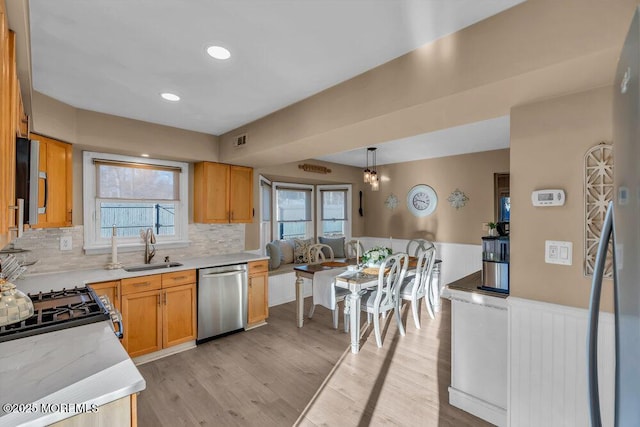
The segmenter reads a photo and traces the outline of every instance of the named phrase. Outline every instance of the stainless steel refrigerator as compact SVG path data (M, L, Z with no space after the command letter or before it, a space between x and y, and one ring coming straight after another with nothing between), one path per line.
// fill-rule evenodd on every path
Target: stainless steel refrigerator
M592 284L587 344L588 362L588 380L591 422L592 426L601 426L598 390L597 365L597 331L599 302L608 241L612 239L613 255L616 365L615 380L615 426L640 426L640 172L640 9L636 9L618 64L614 86L613 119L614 175L615 191L614 200L609 205L601 237Z

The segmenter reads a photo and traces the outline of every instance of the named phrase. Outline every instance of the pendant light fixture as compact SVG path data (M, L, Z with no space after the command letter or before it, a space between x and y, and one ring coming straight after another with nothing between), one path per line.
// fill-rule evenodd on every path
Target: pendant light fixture
M376 169L376 152L377 148L373 147L368 147L366 153L366 167L364 170L364 182L371 184L372 191L379 191L379 180L378 175ZM372 165L370 170L369 166L369 153L371 153L372 161L371 165Z

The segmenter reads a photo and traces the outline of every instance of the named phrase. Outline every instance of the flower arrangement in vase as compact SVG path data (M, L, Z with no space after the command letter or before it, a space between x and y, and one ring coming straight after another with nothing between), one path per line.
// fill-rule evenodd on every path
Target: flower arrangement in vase
M376 267L380 266L385 259L392 254L392 250L386 247L378 246L379 247L374 247L366 251L362 254L361 260L362 264L371 267Z

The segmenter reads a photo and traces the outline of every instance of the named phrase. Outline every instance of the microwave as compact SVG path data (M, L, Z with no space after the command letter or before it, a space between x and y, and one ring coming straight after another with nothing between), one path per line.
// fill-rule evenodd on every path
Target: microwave
M46 172L39 171L39 151L40 145L38 141L19 137L16 140L16 199L24 199L24 222L33 225L38 224L38 215L46 213L47 196L47 179ZM39 206L40 183L41 179L44 185L44 206Z

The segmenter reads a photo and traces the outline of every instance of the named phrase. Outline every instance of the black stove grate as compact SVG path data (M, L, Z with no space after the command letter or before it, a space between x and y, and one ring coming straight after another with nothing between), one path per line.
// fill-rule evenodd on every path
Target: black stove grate
M0 327L0 342L21 338L38 334L87 324L110 319L108 311L104 306L102 302L91 289L85 287L79 288L74 288L29 295L34 305L34 315L20 322Z

